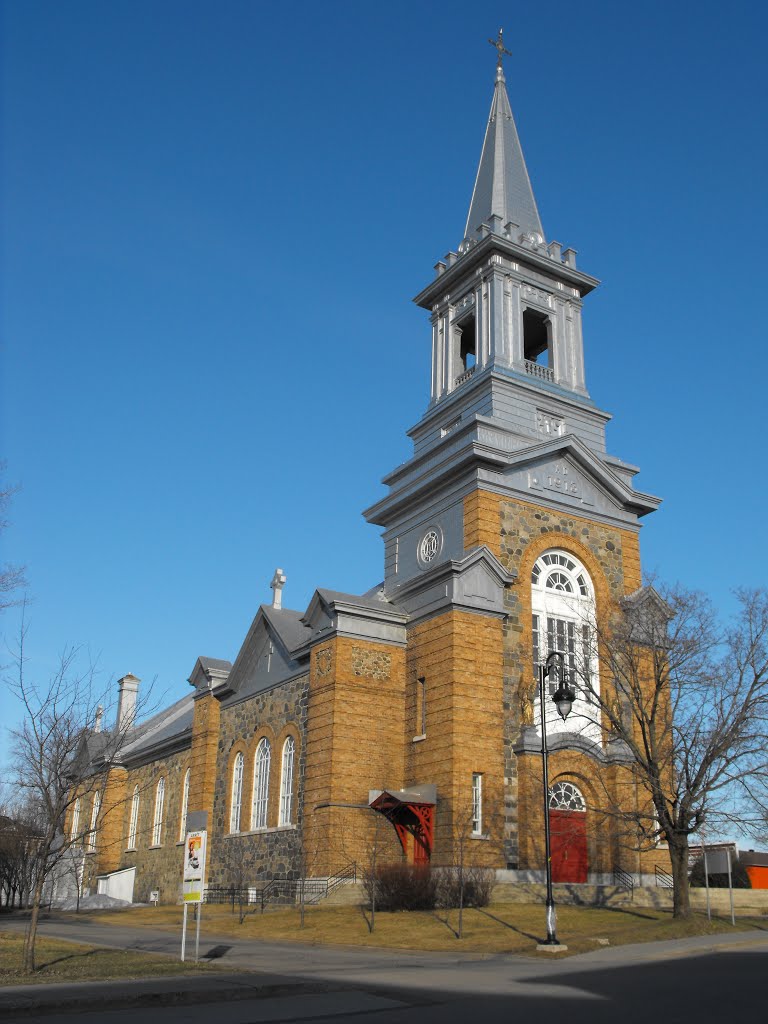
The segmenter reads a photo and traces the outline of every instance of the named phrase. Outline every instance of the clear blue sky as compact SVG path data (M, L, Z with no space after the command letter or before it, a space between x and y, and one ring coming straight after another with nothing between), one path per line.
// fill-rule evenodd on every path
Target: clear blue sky
M595 401L616 415L608 434L611 452L643 467L637 485L666 499L641 532L645 568L708 591L727 608L730 588L766 581L766 345L763 248L766 240L766 7L759 3L416 3L104 2L19 0L4 6L2 450L10 481L19 484L4 556L28 566L31 670L45 677L65 644L86 644L98 657L104 684L130 670L178 698L198 654L233 659L278 564L287 571L286 605L303 610L317 585L360 593L382 579L382 541L359 513L384 493L379 478L410 455L405 432L427 407L430 333L426 315L409 301L432 277L432 264L460 241L492 94L495 55L485 40L505 26L508 88L547 236L578 249L580 266L604 282L585 302L587 381ZM0 690L0 721L13 721L17 709ZM19 620L12 610L0 624L11 643Z

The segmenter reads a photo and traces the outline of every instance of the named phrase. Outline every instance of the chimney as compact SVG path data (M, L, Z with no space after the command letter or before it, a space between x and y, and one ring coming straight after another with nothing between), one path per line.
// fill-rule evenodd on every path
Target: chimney
M94 725L93 729L94 733L100 733L102 730L102 720L105 708L100 704L96 708L95 716Z
M129 673L118 680L119 695L118 699L117 722L118 732L123 733L133 727L136 714L137 696L140 679Z

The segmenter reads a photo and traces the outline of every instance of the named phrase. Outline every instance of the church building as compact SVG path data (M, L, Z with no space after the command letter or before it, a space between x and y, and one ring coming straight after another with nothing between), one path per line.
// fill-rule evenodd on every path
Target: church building
M633 487L638 468L607 452L605 431L610 415L596 406L587 387L581 306L599 282L577 265L576 252L545 235L507 94L500 42L491 109L463 235L415 298L431 322L431 377L424 381L426 410L410 431L413 455L384 478L386 494L363 515L383 532L383 580L361 596L318 588L306 609L283 608L284 573L275 571L272 601L260 607L233 661L198 656L189 678L190 694L146 722L133 725L139 679L121 678L119 718L128 738L108 772L103 791L76 808L80 822L92 821L88 877L129 873L136 901L156 890L165 903L180 899L185 832L191 827L208 829L207 886L251 887L274 878L325 877L370 857L371 842L380 842L379 859L451 864L461 843L464 857L515 878L540 877L544 866L538 670L550 651L562 651L576 691L573 713L564 721L547 709L554 880L599 882L619 869L638 875L654 862L623 840L610 808L642 809L647 803L628 780L626 748L613 737L594 698L601 684L592 624L641 587L639 521L661 502Z

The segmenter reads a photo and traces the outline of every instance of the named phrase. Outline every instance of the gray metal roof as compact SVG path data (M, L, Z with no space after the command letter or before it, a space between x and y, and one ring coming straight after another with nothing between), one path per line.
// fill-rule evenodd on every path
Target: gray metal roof
M200 656L198 660L204 669L218 669L226 671L230 670L232 667L232 663L227 660Z
M143 751L151 749L191 729L193 714L193 695L185 697L136 726L135 730L128 733L120 752L122 757L132 760L141 755Z
M488 222L491 215L499 215L503 227L510 221L520 226L520 234L537 233L543 237L543 230L507 94L503 72L498 68L495 89L479 166L465 229L465 237L474 237L479 224Z
M289 609L275 609L271 605L263 604L261 609L267 621L289 654L301 645L306 642L310 633L309 628L301 621L303 613Z
M330 604L336 602L341 602L363 608L368 608L379 611L384 607L390 607L394 612L395 606L389 601L367 595L354 595L323 588L318 588L317 592L326 603Z

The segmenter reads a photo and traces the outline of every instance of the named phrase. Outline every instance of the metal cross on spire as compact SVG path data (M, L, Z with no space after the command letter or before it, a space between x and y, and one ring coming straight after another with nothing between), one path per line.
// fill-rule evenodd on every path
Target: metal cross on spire
M487 41L496 49L498 54L497 63L497 69L502 69L503 65L503 55L512 55L510 51L503 46L503 28L499 28L498 37L496 40L490 39Z

